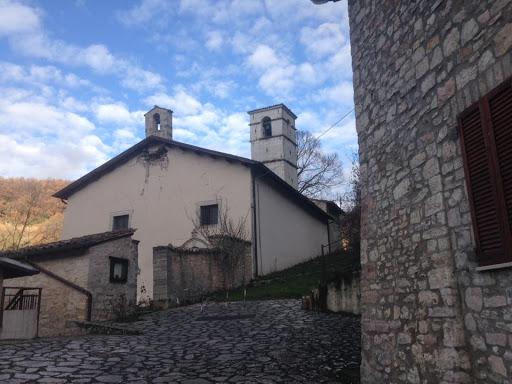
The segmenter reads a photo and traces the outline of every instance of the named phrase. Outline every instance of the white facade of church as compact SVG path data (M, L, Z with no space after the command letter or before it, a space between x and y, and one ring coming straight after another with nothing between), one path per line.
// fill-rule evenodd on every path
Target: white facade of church
M157 106L146 114L146 139L89 173L54 195L67 201L62 238L65 239L127 227L138 229L132 237L139 242L138 297L142 302L153 298L153 247L166 245L181 246L195 236L194 231L196 225L215 225L215 212L225 212L235 221L243 220L250 240L253 263L252 276L261 275L286 268L316 256L320 253L321 245L328 243L328 226L329 216L297 191L295 128L295 116L284 104L250 112L250 133L253 159L248 159L172 141L172 111ZM270 119L270 127L264 126Z

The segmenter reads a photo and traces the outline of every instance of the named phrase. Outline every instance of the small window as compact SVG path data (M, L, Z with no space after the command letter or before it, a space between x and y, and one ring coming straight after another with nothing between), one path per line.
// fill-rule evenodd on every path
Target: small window
M263 133L265 137L269 137L273 135L272 134L271 119L268 117L264 117L262 121L263 131Z
M114 257L110 257L110 283L124 283L127 281L128 269L128 260Z
M209 205L201 206L200 209L200 222L201 226L210 225L214 225L218 223L218 204L212 204L214 205Z
M119 215L113 217L113 222L112 231L117 231L124 230L129 228L129 215Z

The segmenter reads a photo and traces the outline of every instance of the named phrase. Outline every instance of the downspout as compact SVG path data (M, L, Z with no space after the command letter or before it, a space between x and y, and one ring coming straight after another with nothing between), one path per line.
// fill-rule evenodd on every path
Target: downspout
M330 230L330 223L328 218L327 220L327 227L328 243L328 248L330 254L331 252L331 247ZM333 221L335 220L331 220L331 224Z
M255 172L251 171L252 179L252 198L253 202L252 206L253 214L253 219L254 249L254 258L255 274L254 278L258 276L258 239L257 234L258 236L257 227L257 219L256 215L257 211L256 206L256 190L254 173Z
M91 322L92 308L92 300L93 298L92 293L76 284L69 281L40 266L32 262L25 260L27 264L28 264L37 269L41 272L53 278L74 289L80 292L85 294L87 298L87 316L86 320Z

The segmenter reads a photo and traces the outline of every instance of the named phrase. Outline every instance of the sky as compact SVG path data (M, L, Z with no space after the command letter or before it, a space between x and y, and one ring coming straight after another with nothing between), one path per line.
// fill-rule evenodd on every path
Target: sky
M22 1L0 0L0 176L77 179L144 138L144 114L156 105L173 110L173 140L250 158L248 111L276 104L283 103L297 115L296 128L319 136L354 107L347 5L346 1L316 5L307 0L156 0L117 1L81 0ZM324 152L338 152L348 174L357 145L354 113L350 114L321 137Z

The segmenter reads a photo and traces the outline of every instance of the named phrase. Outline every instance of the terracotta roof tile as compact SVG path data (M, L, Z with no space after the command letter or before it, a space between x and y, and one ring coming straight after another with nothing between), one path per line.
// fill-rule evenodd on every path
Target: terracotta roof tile
M85 248L104 242L118 238L134 235L135 229L128 229L126 230L111 232L106 232L73 238L66 240L22 248L15 251L10 251L0 252L0 257L8 257L14 259L19 259L28 256L42 255L49 253L54 253L76 249Z

